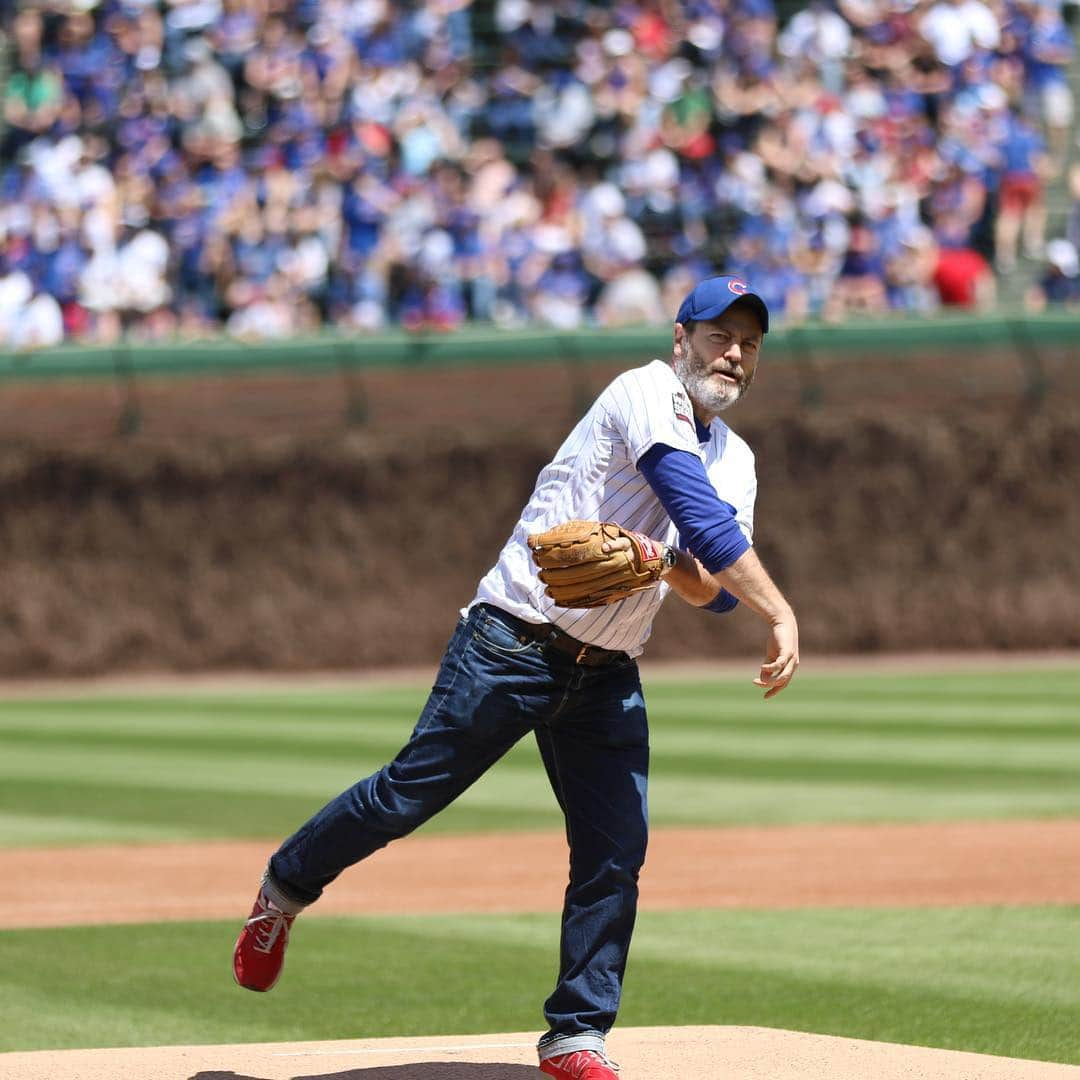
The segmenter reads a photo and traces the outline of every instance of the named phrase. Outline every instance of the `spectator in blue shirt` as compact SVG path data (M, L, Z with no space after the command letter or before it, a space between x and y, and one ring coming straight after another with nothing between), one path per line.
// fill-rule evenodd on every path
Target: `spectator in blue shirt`
M1025 68L1025 95L1033 115L1040 115L1046 125L1051 156L1058 162L1064 161L1074 113L1073 94L1069 84L1067 70L1074 56L1073 39L1058 10L1044 0L1029 0L1020 6L1030 9L1030 24L1022 39L1021 52Z

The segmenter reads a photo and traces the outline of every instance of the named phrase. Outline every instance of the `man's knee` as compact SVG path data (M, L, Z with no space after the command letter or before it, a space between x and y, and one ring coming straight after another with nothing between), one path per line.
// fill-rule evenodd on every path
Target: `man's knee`
M372 831L385 835L390 839L403 836L417 828L436 812L439 807L432 807L426 802L404 791L393 779L387 767L355 786L354 795L360 814Z

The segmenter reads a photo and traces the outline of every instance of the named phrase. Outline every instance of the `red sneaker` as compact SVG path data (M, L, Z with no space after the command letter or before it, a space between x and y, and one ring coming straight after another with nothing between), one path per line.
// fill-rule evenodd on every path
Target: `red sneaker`
M548 1058L540 1062L540 1071L558 1080L617 1080L616 1072L618 1067L600 1052L589 1050L583 1050L563 1055Z
M236 943L233 956L233 971L235 980L241 987L260 992L269 991L275 984L281 972L290 929L295 917L278 909L260 892Z

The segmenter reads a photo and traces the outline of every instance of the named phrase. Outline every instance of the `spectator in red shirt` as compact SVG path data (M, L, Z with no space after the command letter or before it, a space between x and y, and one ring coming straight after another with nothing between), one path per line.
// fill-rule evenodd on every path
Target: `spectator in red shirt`
M942 305L984 310L993 306L996 298L996 282L990 266L986 259L973 249L964 247L952 248L944 247L939 250L934 280Z

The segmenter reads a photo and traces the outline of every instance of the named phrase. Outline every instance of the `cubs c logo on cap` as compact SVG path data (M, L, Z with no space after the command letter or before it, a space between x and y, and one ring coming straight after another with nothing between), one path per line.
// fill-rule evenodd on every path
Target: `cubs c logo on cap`
M715 319L737 302L744 299L752 304L760 320L763 332L768 333L768 310L762 298L753 291L752 287L744 278L737 276L717 276L700 281L683 301L676 316L676 322L685 325L689 320L698 321Z

